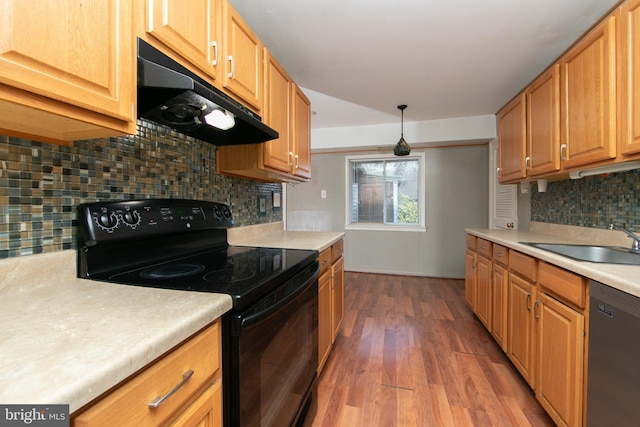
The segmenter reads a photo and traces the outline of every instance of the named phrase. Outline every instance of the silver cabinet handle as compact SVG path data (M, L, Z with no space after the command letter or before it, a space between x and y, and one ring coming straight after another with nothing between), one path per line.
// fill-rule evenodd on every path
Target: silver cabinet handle
M162 403L174 394L191 378L194 373L194 370L187 370L183 375L182 381L178 384L166 394L163 396L159 396L147 405L151 408L155 408L159 407Z
M525 156L525 168L526 170L530 170L531 159L528 155L526 158Z
M233 78L234 74L234 65L233 56L231 55L228 56L228 60L230 63L230 70L228 74L229 79L230 78Z
M295 169L297 170L299 167L299 157L296 153L295 158Z
M561 144L560 150L560 154L561 160L567 160L566 156L566 152L567 146L566 144Z
M214 58L211 62L212 67L213 66L216 66L218 63L218 46L217 41L213 40L212 42L211 40L211 46L214 50L215 54L214 53Z
M526 307L528 311L531 311L532 307L531 308L530 303L532 295L529 293L528 292L526 299Z

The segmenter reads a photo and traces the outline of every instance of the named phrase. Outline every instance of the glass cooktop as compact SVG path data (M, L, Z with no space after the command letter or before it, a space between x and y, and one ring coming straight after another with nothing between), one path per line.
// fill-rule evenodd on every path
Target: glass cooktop
M317 256L317 251L292 249L230 246L226 248L208 251L132 270L93 279L123 284L168 289L230 294L234 302L234 308L247 305L277 286L305 266L314 262Z

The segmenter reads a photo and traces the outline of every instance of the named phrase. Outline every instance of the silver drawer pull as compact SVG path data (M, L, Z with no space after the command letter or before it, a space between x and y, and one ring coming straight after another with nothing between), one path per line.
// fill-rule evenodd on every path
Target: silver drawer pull
M148 404L149 407L154 408L158 407L166 400L175 393L191 378L194 373L193 369L188 371L184 373L182 381L166 394L158 397Z

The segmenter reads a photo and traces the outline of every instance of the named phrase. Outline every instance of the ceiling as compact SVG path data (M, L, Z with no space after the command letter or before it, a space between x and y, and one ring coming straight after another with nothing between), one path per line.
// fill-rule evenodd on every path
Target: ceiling
M234 7L312 101L312 129L389 123L399 121L400 113L396 105L408 104L403 116L406 122L493 114L530 82L600 18L616 4L619 0L396 0L392 2L379 0L229 0Z

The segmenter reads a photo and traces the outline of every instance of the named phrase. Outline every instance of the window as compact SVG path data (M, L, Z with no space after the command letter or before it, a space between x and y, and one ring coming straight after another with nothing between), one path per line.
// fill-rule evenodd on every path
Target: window
M346 163L347 176L346 203L347 209L346 216L346 229L425 231L424 209L425 191L425 156L423 152L419 154L400 157L386 155L368 156L346 156Z

